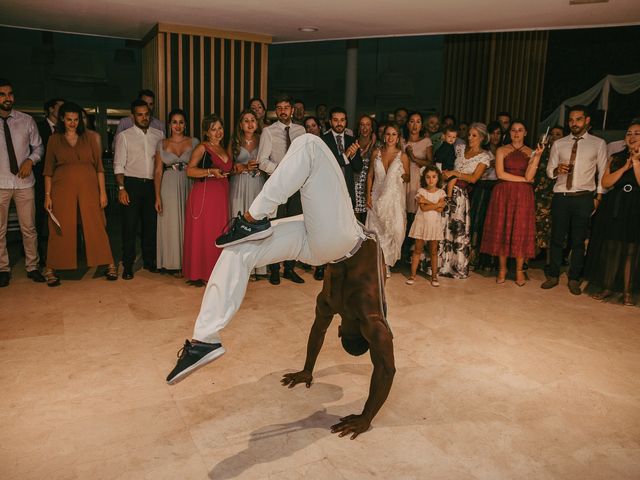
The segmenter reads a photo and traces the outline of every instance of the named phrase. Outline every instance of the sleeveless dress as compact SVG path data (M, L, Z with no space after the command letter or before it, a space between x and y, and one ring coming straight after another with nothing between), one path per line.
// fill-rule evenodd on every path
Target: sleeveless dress
M253 201L261 190L266 180L265 174L258 170L251 172L246 172L230 177L229 182L229 214L230 218L247 211ZM258 147L250 152L242 146L237 156L234 160L234 164L241 164L245 165L257 159Z
M207 282L221 252L215 245L216 239L223 231L228 222L228 204L229 184L227 178L206 177L196 181L188 197L185 216L185 226L183 274L187 280L201 280ZM197 165L201 168L218 168L224 173L231 172L233 162L229 159L226 163L206 145L202 161Z
M620 292L624 291L624 271L627 266L631 268L631 294L640 291L640 188L632 168L626 171L608 192L604 195L601 203L593 219L592 233L587 254L585 269L585 276L589 281L589 285ZM616 170L611 166L611 172Z
M435 210L423 211L418 208L409 233L409 237L426 241L433 240L442 240L444 237L444 226L443 215ZM438 189L434 192L429 192L425 189L421 188L417 190L416 198L421 197L433 203L437 203L440 199L446 198L446 194L443 189Z
M231 176L229 180L229 219L248 210L251 204L261 190L266 180L266 174L258 170L251 172L244 172L241 174ZM257 160L258 146L250 152L242 146L238 155L234 160L234 163L241 164L248 164L248 161ZM255 268L254 273L257 275L267 275L267 266Z
M182 269L185 211L187 198L193 183L186 175L186 168L193 150L199 142L197 138L193 138L191 147L179 156L162 148L162 140L157 147L165 169L162 176L161 195L163 211L157 218L157 267L172 270L178 270Z
M532 258L535 256L535 204L533 188L530 183L499 180L493 190L486 216L482 238L481 253L497 256ZM507 154L504 159L504 169L506 173L524 177L530 158L520 149L516 149Z
M402 177L404 171L401 159L402 151L398 152L386 171L382 162L381 152L379 151L370 168L374 168L374 183L372 187L372 198L373 208L368 211L366 223L366 228L372 230L377 234L384 256L386 265L393 266L400 257L402 244L405 236L406 220L406 192Z

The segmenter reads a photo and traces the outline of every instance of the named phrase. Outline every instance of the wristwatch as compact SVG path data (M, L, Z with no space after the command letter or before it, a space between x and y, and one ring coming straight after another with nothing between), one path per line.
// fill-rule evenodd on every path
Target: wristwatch
M126 188L122 185L119 185L118 187L118 191L119 189L120 191L125 189Z

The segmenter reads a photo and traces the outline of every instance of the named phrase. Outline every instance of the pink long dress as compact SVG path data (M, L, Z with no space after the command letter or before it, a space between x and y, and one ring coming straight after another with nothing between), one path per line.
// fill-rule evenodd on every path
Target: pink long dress
M221 249L215 246L216 239L223 231L228 222L228 210L229 184L227 178L219 178L209 177L195 182L187 200L185 221L183 270L184 277L189 280L200 280L207 281L221 253ZM206 151L202 161L198 166L202 168L217 168L226 173L230 172L233 165L230 159L226 162L205 145Z

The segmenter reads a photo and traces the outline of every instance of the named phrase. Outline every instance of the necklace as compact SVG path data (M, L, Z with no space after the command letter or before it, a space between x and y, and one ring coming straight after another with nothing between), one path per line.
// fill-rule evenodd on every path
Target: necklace
M249 145L253 144L255 140L253 139L246 139L245 137L244 142L245 144Z

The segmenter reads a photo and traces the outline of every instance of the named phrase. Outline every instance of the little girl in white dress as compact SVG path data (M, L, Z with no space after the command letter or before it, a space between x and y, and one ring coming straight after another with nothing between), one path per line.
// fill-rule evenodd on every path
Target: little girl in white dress
M442 176L440 170L434 166L426 166L420 179L421 188L417 192L416 196L417 210L408 236L415 239L415 246L412 257L410 277L405 281L409 286L414 284L420 257L426 242L428 243L432 269L431 285L435 287L439 286L437 272L438 242L444 239L444 223L442 212L445 207L446 193L440 187L442 183Z

